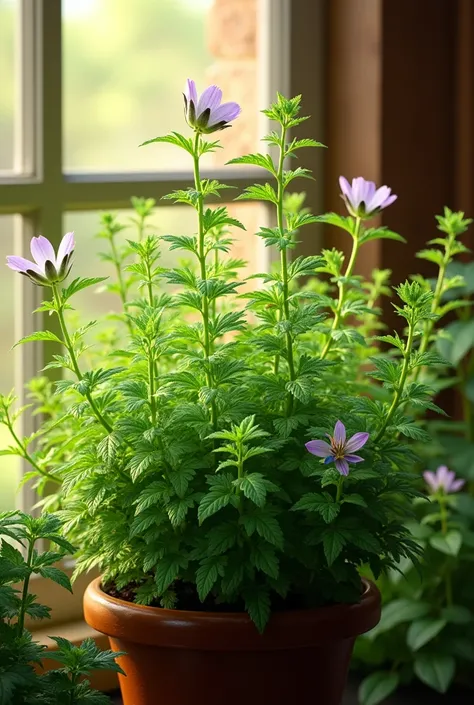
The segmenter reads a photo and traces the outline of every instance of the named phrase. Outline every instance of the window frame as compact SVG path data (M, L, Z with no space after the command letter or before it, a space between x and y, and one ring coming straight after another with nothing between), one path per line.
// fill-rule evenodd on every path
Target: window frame
M62 161L62 25L61 0L19 0L16 67L17 78L14 172L0 172L0 214L18 214L14 233L15 253L25 256L32 235L43 233L57 246L63 233L63 214L67 211L86 211L126 208L130 206L130 196L139 189L141 196L155 198L159 207L161 197L170 191L187 187L192 179L192 169L184 171L91 173L64 171ZM299 86L300 67L293 63L295 31L310 31L314 43L315 26L309 28L305 10L289 0L255 0L258 4L258 92L262 109L272 100L277 90L287 95L295 92L292 86ZM25 277L14 277L15 299L17 303L15 339L25 336L41 327L41 314L30 315L40 302L42 292ZM15 384L20 404L25 405L24 382L38 373L50 356L49 344L36 343L15 348ZM258 168L227 167L203 170L203 175L224 180L240 192L251 183L265 183L267 179ZM57 622L80 617L77 597L71 600L63 590L55 601L61 603L57 611ZM26 511L30 511L38 497L27 483L21 490L20 507ZM316 110L318 130L321 125L321 111L319 104L321 80L317 78L318 95L305 102L305 110ZM34 431L37 418L25 413L21 420L20 434L29 435ZM311 154L306 160L308 166L320 174L320 156ZM326 0L314 0L316 16L320 17ZM263 116L259 125L260 136L268 132L268 122ZM323 45L324 28L316 26L317 40ZM22 460L21 475L28 470L27 462ZM34 588L42 592L41 577ZM316 70L320 75L321 50Z

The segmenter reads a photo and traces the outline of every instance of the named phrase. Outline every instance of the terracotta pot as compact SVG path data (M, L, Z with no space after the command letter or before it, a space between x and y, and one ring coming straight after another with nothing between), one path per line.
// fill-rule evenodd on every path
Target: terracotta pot
M313 705L340 705L355 637L375 627L380 617L380 595L374 584L366 582L361 602L353 605L338 605L304 611L282 612L273 615L264 634L259 635L246 613L213 613L170 610L141 606L110 597L101 590L99 578L87 587L84 600L85 619L91 627L109 636L112 650L128 653L118 661L128 676L119 676L124 705L293 705L298 702Z

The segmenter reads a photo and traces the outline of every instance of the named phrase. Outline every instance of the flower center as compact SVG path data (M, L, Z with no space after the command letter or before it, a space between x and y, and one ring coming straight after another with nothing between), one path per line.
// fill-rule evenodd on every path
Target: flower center
M335 455L335 458L341 460L339 459L344 459L345 455L345 443L339 442L337 442L333 440L331 446L332 444L332 449Z

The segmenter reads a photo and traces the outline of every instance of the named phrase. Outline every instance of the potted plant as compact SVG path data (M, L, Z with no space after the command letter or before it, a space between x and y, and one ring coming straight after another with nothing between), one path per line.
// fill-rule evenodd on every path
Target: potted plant
M32 240L33 263L11 256L8 265L52 292L40 309L57 316L60 329L36 333L23 340L52 340L66 348L47 365L68 370L52 397L46 382L38 393L47 418L34 453L21 438L12 447L33 463L32 475L40 487L56 481L58 493L47 497L47 507L59 503L69 539L78 546L77 571L99 566L103 577L90 585L85 596L85 617L92 626L110 636L112 649L127 652L118 660L127 676L120 679L125 705L211 705L271 702L275 704L311 699L326 705L340 704L355 636L372 629L379 619L379 592L363 575L378 576L404 559L415 560L420 548L404 523L412 510L410 500L419 494L409 470L414 463L412 440L430 440L420 418L410 416L410 408L432 408L430 390L410 380L418 368L439 364L439 356L416 348L425 323L433 320L433 292L415 280L398 286L396 309L407 332L375 338L378 321L377 297L385 288L383 272L367 285L354 273L357 256L365 243L379 238L404 239L384 227L370 227L370 219L397 198L390 190L359 178L339 181L347 215L314 216L302 207L302 197L287 197L292 180L312 176L306 168L285 169L287 162L303 149L323 146L311 139L289 138L287 133L306 119L300 115L300 98L281 97L264 113L278 128L265 138L279 155L253 154L229 162L260 166L269 173L270 182L249 187L236 198L265 201L274 210L275 224L256 233L278 256L279 264L250 278L244 293L236 273L243 263L228 256L233 241L226 229L244 227L224 206L209 207L205 200L219 196L226 185L200 174L200 157L220 147L215 134L239 116L235 103L220 105L221 91L213 85L199 97L192 81L187 82L184 109L192 137L174 133L149 142L168 142L187 152L194 168L194 184L167 197L196 211L196 235L153 236L141 229L139 238L118 249L119 225L106 215L103 222L119 277L117 289L125 308L113 346L103 342L96 355L88 347L89 326L69 328L71 300L80 289L98 284L98 278L77 279L62 287L72 263L74 235L65 235L57 254L44 236ZM302 228L317 221L341 228L353 245L347 265L341 252L329 249L308 257L290 257ZM187 260L168 270L159 266L159 246L181 251ZM136 199L136 210L145 218L151 204ZM378 340L392 348L392 353L378 351ZM3 401L8 419L12 398Z

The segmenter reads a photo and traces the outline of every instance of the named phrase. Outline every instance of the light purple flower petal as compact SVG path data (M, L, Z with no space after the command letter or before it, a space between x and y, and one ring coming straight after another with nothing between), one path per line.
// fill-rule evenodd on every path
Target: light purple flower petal
M350 199L352 193L350 184L344 176L340 176L339 179L339 183L342 195L346 197L348 199Z
M353 454L345 454L345 459L350 463L357 463L365 461L363 457Z
M435 475L438 483L438 487L441 486L446 487L449 481L450 472L446 466L442 465L437 468Z
M364 197L363 201L366 204L372 200L376 192L376 185L374 182L370 181L366 181L366 185Z
M208 125L212 126L221 122L229 122L233 120L240 114L241 110L240 106L234 102L228 102L219 106L219 107L212 111Z
M382 186L375 192L369 202L366 203L366 208L369 213L383 206L381 205L389 198L391 193L391 189L386 186Z
M423 472L423 477L426 483L432 491L436 492L438 488L438 481L436 475L432 472L428 470L427 470Z
M397 200L398 196L394 194L393 194L383 202L381 206L383 208L385 208L392 204L393 202Z
M344 445L346 438L346 430L344 424L339 420L335 423L334 432L334 436L333 436L335 444L340 445Z
M305 444L306 449L312 454L321 457L325 458L334 454L330 446L327 442L320 440L312 440Z
M61 264L65 256L69 255L74 249L75 245L74 236L74 232L69 232L64 235L59 246L56 261L56 265L58 269L61 267Z
M352 191L351 202L354 208L356 208L360 205L362 198L362 192L364 188L365 180L361 177L355 177L352 182Z
M465 484L465 480L461 479L455 479L451 484L450 492L456 492L460 490Z
M345 453L351 453L360 449L366 444L369 438L369 433L363 432L358 432L351 437L345 444Z
M193 101L195 108L197 105L198 99L196 85L193 79L187 79L184 93L188 102Z
M349 474L349 467L348 463L346 459L336 459L335 461L335 465L338 471L341 475L346 476Z
M13 270L19 272L25 273L29 270L32 270L38 274L43 275L44 273L36 264L22 257L18 256L7 256L7 265Z
M50 262L55 263L55 254L53 246L48 239L42 236L37 237L33 237L30 245L31 253L34 259L44 274L45 268L45 262L49 260Z
M198 102L197 109L197 116L201 115L201 113L210 108L211 112L219 106L222 98L222 91L216 85L212 85L205 89L201 95Z
M451 490L452 483L455 481L456 477L455 473L452 471L448 470L446 475L445 484L445 488L447 492L450 492Z

